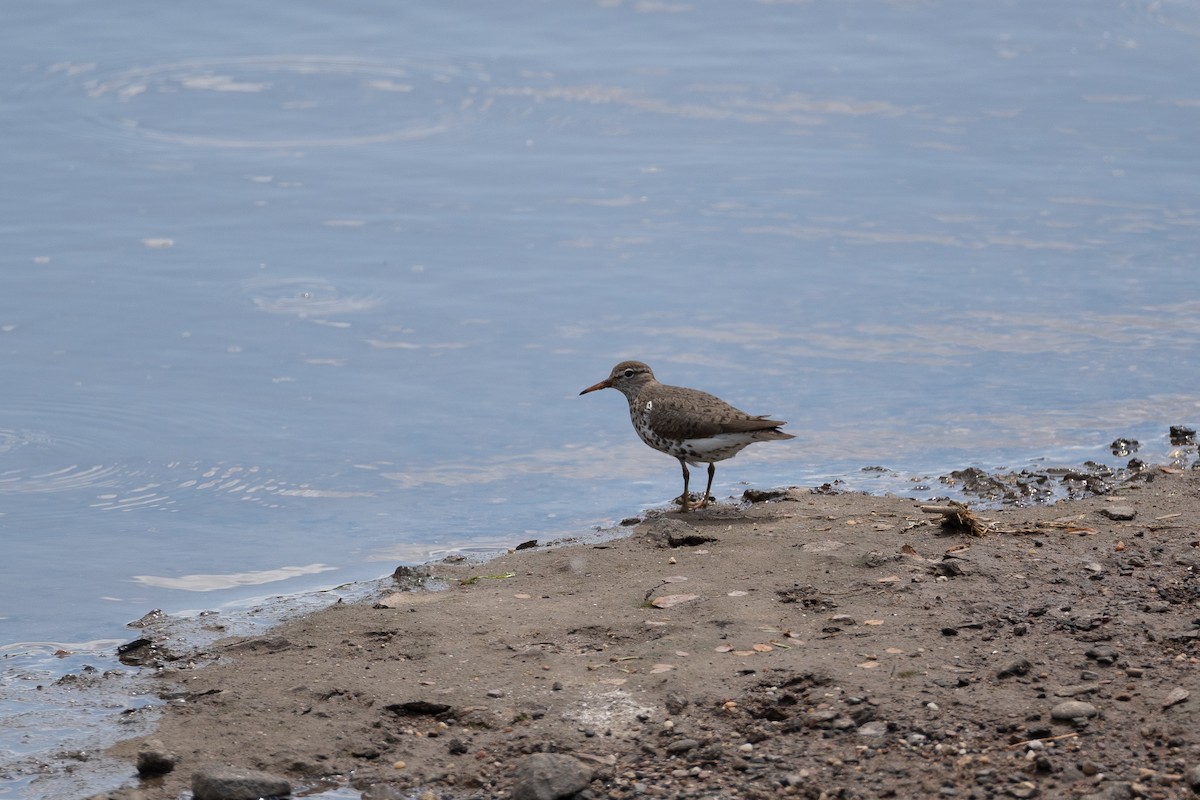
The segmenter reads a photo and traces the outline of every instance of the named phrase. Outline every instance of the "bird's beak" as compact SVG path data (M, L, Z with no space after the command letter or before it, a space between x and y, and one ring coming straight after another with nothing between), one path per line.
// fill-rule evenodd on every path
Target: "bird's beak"
M612 384L610 379L606 379L591 386L581 391L580 395L606 388L611 388Z

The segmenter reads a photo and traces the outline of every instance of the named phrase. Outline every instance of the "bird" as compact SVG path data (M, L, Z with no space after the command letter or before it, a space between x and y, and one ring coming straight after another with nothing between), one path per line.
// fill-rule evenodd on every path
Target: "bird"
M689 464L696 466L707 462L708 482L697 509L704 509L710 499L716 461L729 459L754 442L793 439L795 435L779 430L786 422L745 413L713 395L699 390L660 383L649 366L639 361L629 360L616 364L607 378L581 391L580 395L608 388L616 389L626 396L633 428L646 445L679 459L683 476L683 491L680 502L683 513L689 510Z

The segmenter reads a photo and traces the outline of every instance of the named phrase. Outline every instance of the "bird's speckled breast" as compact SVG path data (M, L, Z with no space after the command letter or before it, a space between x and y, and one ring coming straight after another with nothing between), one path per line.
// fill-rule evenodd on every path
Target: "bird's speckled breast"
M656 433L652 425L652 414L654 410L654 400L646 395L650 393L644 392L638 396L628 398L632 424L642 441L652 448L677 458L683 458L692 464L722 460L735 454L745 447L751 440L743 436L732 436L720 435L702 440L666 438Z
M628 398L631 421L637 433L644 443L655 449L676 457L686 457L691 454L686 452L681 442L664 438L655 433L651 425L651 413L653 409L653 401L645 396L646 392L636 396Z

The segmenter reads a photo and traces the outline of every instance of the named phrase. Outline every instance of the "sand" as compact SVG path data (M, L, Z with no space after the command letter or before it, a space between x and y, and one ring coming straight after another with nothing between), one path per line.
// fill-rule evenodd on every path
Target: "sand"
M582 768L584 784L570 788L580 798L1191 797L1200 764L1200 474L1155 467L1099 497L977 513L983 532L950 526L912 500L793 488L763 502L719 505L702 511L653 513L611 537L528 548L482 563L441 563L403 571L364 603L337 603L254 637L224 640L163 664L155 680L168 706L153 738L123 741L110 752L129 761L129 784L102 797L149 800L186 797L196 771L216 765L261 770L286 778L295 792L348 784L371 798L489 798L538 796L528 774L536 752L570 755L555 764ZM174 769L160 777L139 779L134 768L140 748L170 758Z

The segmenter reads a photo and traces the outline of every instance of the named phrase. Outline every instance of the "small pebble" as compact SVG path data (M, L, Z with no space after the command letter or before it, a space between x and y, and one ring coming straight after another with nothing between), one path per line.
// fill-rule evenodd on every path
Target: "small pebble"
M1093 717L1098 714L1098 709L1093 704L1081 701L1071 700L1060 703L1053 707L1050 713L1053 720L1062 721L1073 721Z

